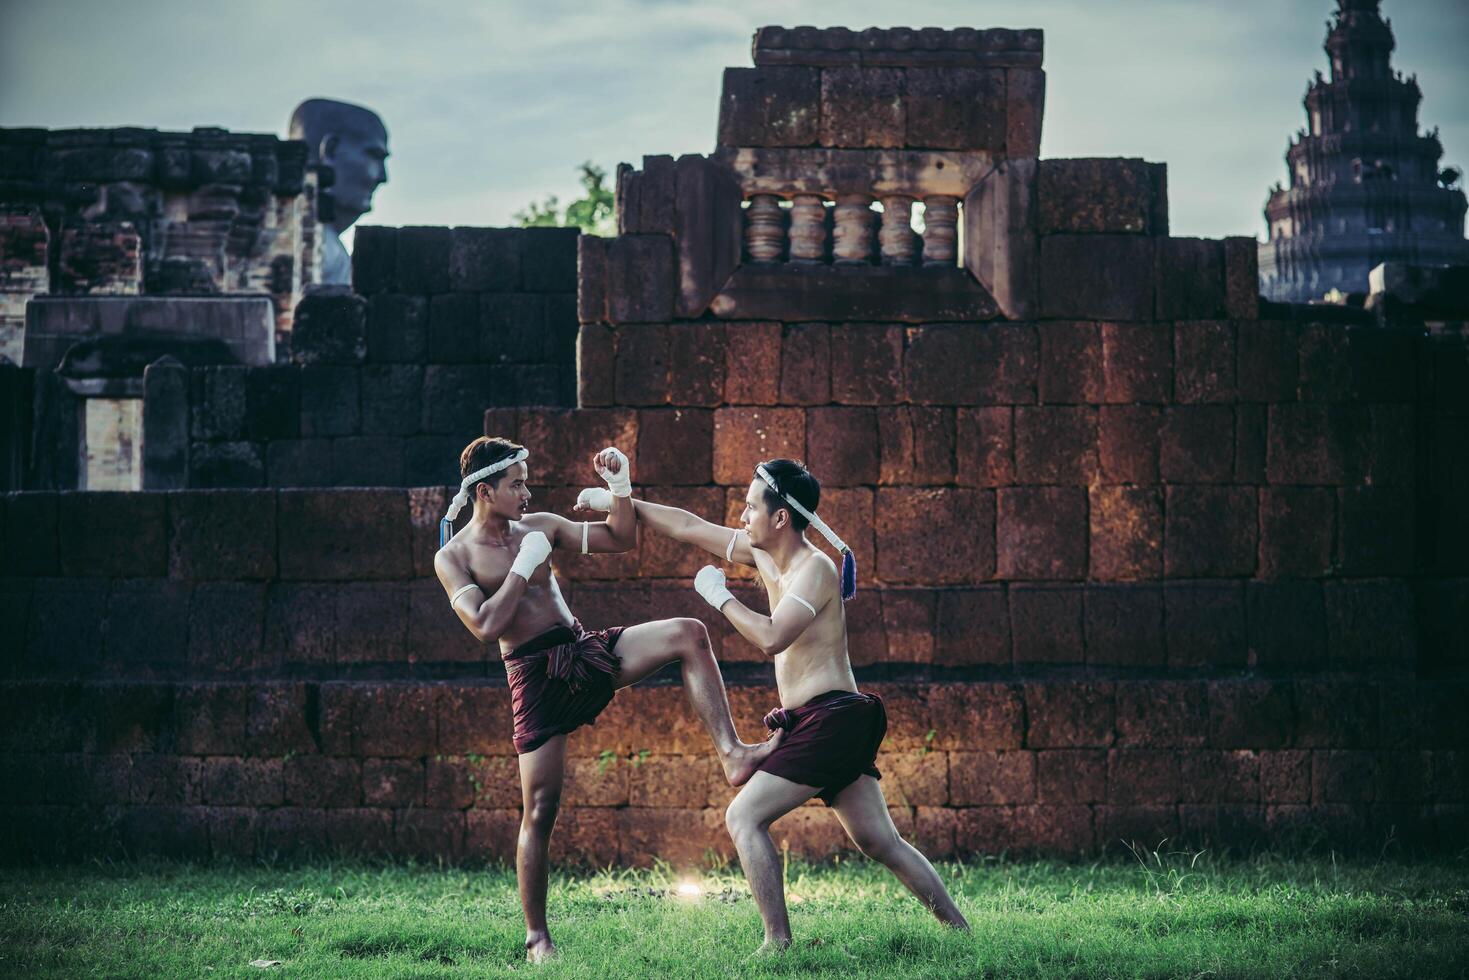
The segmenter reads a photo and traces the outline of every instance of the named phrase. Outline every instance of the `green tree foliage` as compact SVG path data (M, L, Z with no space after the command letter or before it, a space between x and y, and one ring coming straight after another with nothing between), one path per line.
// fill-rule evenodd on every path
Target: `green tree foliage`
M578 227L586 234L610 237L615 234L613 190L605 186L607 171L586 160L580 167L580 181L585 193L584 197L568 202L563 209L557 195L548 195L542 202L533 202L514 216L522 227Z

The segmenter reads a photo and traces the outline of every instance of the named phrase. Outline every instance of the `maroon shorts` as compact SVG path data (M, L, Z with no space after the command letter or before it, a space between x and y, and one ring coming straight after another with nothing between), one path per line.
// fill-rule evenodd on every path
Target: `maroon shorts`
M513 743L517 754L530 753L551 738L593 722L613 697L621 659L612 651L625 627L586 631L578 621L569 626L557 626L534 637L504 656L513 713Z
M764 717L769 730L785 729L780 745L762 762L758 769L800 784L819 787L817 796L830 806L837 794L865 774L881 779L874 760L888 728L882 699L875 695L842 691L831 691L813 698L802 706L792 709L775 708Z

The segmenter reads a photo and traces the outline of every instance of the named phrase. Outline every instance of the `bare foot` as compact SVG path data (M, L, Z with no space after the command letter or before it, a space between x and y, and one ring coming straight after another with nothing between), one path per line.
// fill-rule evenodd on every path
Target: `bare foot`
M784 734L784 730L777 730L766 742L753 744L741 743L721 759L727 780L731 786L741 786L749 780L762 762L779 744Z
M558 955L558 951L548 934L547 935L528 936L525 942L526 958L529 963L538 964L551 959Z
M792 940L788 937L780 940L774 939L766 939L764 943L752 953L750 958L773 956L781 954L787 951L791 944Z

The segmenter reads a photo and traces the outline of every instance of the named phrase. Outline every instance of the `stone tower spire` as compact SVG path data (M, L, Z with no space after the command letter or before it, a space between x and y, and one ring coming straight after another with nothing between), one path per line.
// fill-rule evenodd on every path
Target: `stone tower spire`
M1320 298L1329 291L1366 292L1369 271L1385 260L1434 265L1469 263L1469 243L1464 240L1465 195L1453 185L1457 174L1437 169L1443 149L1435 131L1420 135L1417 116L1421 93L1416 79L1393 70L1390 59L1395 44L1390 21L1380 17L1379 0L1339 0L1324 45L1330 64L1329 80L1317 71L1304 97L1308 125L1293 137L1286 155L1289 184L1273 188L1265 209L1269 240L1258 249L1262 294L1276 301L1302 302Z

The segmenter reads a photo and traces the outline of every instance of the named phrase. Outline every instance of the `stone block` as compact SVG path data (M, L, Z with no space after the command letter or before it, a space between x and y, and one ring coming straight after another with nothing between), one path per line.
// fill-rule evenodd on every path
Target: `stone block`
M1036 794L1035 753L1024 751L993 751L989 752L957 752L949 754L950 801L956 805L1011 805L1034 802Z
M1311 581L1251 582L1246 584L1246 605L1250 661L1263 671L1276 672L1319 668L1325 661L1326 624L1321 583Z
M65 493L58 498L59 557L62 574L73 577L148 577L165 575L167 562L166 527L163 495L154 494L118 494L102 492Z
M175 359L166 357L145 366L143 381L141 488L147 490L163 490L184 488L188 484L188 451L190 439L189 398L189 370Z
M826 486L870 485L879 482L879 429L876 409L862 407L821 407L806 409L806 447L803 457L811 471Z
M435 294L450 291L450 258L452 247L452 234L448 227L406 226L398 229L396 253L396 287L404 293Z
M914 663L934 663L935 621L938 593L927 589L883 589L881 596L883 631L887 640L885 654L887 662Z
M1014 418L1016 479L1024 484L1057 484L1069 486L1082 486L1096 481L1098 471L1096 410L1088 406L1022 406L1016 408Z
M821 71L806 67L729 68L724 69L717 142L722 146L767 147L815 146L818 142L821 99Z
M168 574L174 578L191 580L246 579L272 579L276 573L276 502L274 493L255 491L233 492L209 491L186 491L170 494L167 499L169 534Z
M730 323L725 326L726 342L725 401L732 405L775 405L779 400L781 372L783 327L778 323Z
M189 757L148 753L135 755L132 760L126 801L138 805L197 805L204 802L204 776L203 760Z
M1260 802L1260 754L1250 750L1205 750L1180 752L1183 794L1182 803L1206 803L1235 804Z
M1163 480L1170 483L1228 483L1232 477L1235 445L1233 408L1223 405L1177 405L1165 408L1160 441L1160 473Z
M230 684L184 684L175 689L172 726L175 752L191 755L214 755L240 751L245 742L249 708L248 688L244 685Z
M530 364L544 361L547 347L547 296L527 293L501 294L453 294L435 298L430 311L431 360L442 362L488 362L500 364Z
M183 665L187 660L190 589L188 583L163 580L115 580L105 597L106 622L103 630L107 662L122 673L152 667L167 669Z
M13 663L22 662L26 671L71 676L94 669L102 659L104 651L103 617L79 617L74 615L77 583L74 579L36 579L29 595L29 613L22 622L28 626L23 643L7 642L7 648L16 645L24 648L24 660L17 649L8 657ZM106 581L93 579L94 598L106 601Z
M408 621L408 599L406 589L402 583L352 582L343 584L334 589L335 615L337 626L335 662L342 666L365 663L380 663L393 664L402 662L406 649Z
M995 501L994 492L963 488L880 489L876 496L877 576L887 582L925 584L971 584L986 581L996 573L993 529L995 525Z
M1156 315L1160 320L1220 317L1227 315L1227 291L1224 244L1220 240L1188 238L1157 238L1156 243Z
M301 370L301 434L306 437L351 435L360 430L360 406L359 369L355 367L320 365L308 365Z
M1103 400L1103 363L1100 331L1097 323L1089 321L1055 321L1036 324L1040 345L1039 393L1040 402L1050 404L1095 404Z
M1026 723L1027 727L1025 745L1031 749L1107 747L1113 743L1115 735L1115 715L1114 684L1103 681L1058 681L1028 683L1024 688Z
M983 405L1034 404L1036 397L1039 355L1038 335L1033 324L1013 323L990 323L967 325L946 324L907 328L908 345L904 361L904 383L908 400L915 404L946 405Z
M828 68L821 72L819 140L821 146L848 148L871 147L901 148L904 144L906 132L904 86L904 70L895 68L846 66Z
M1256 753L1258 761L1258 780L1261 801L1268 804L1306 804L1311 802L1312 773L1311 752L1302 750L1269 750Z
M581 326L577 335L576 364L578 387L578 405L582 407L605 406L615 403L616 363L616 331L604 324L589 323Z
M1013 483L1015 474L1013 409L1007 406L957 409L955 422L956 438L956 480L961 485L988 488L1006 486Z
M521 285L521 244L527 233L519 229L505 228L455 227L450 232L449 267L449 289L480 292L513 292Z
M246 438L259 441L297 438L300 433L300 369L293 365L274 365L248 369L245 380L246 394Z
M1117 745L1165 748L1195 748L1205 745L1208 737L1209 707L1207 685L1202 681L1137 680L1116 682Z
M903 382L904 328L896 325L857 323L833 325L830 349L831 399L839 404L892 405L902 398ZM756 327L761 325L740 325Z
M1037 68L1006 68L1007 117L1006 140L1006 154L1009 159L1039 158L1044 107L1045 83L1045 72Z
M1291 746L1295 731L1295 712L1290 683L1259 680L1218 680L1208 682L1208 723L1209 745L1216 748L1278 749Z
M1109 803L1123 806L1176 804L1183 794L1178 752L1170 749L1140 748L1110 749L1108 757L1107 795Z
M582 235L577 240L577 279L576 302L578 320L582 323L608 323L608 258L610 240L594 236Z
M394 579L410 577L412 565L408 536L407 496L400 490L283 491L278 498L277 520L280 531L280 577L285 580L347 581L357 579Z
M1243 588L1240 582L1169 582L1164 585L1164 598L1168 663L1171 668L1205 668L1228 669L1245 667L1247 660L1247 640Z
M725 486L747 486L752 478L756 463L774 458L801 459L806 447L805 413L799 408L781 408L743 407L717 409L714 414L714 481Z
M1244 321L1255 321L1259 314L1258 248L1256 239L1252 236L1226 237L1223 241L1224 254L1225 300L1226 315L1232 319Z
M214 805L255 806L280 806L284 797L283 764L280 759L257 759L222 756L203 759L204 801Z
M580 233L578 228L532 227L520 231L522 252L521 257L522 287L528 292L547 293L571 293L577 289L578 244Z
M270 487L324 487L337 485L336 461L330 440L323 438L308 439L285 439L273 440L266 445L266 466Z
M1081 579L1087 575L1087 494L1082 488L1026 486L997 490L996 531L996 576L1003 579Z
M482 353L480 294L471 292L449 292L430 297L428 307L428 360L434 364L479 363L483 355L501 360L528 362L539 360L538 356L526 356L517 343L528 336L534 354L539 354L540 332L543 327L543 305L535 304L530 317L505 316L509 329L491 331L489 322L485 326L484 344L487 349ZM496 310L503 312L505 301L520 297L495 296ZM505 353L508 346L512 353Z
M439 751L452 754L505 755L514 754L510 736L512 718L509 693L506 688L461 684L448 684L440 687L437 713Z
M947 589L937 592L934 663L946 666L977 664L1008 665L1011 661L1011 636L1008 604L1004 588L1000 586L987 586L974 589Z
M1181 827L1176 806L1156 804L1144 805L1104 805L1094 808L1094 821L1097 846L1101 851L1121 856L1162 849L1171 841L1178 839Z
M335 594L331 587L309 584L274 583L267 594L263 647L265 661L279 664L288 669L293 667L328 668L334 663L336 651L336 611Z
M1190 320L1176 323L1174 329L1175 397L1182 403L1234 402L1237 394L1236 371L1237 361L1235 323L1221 320Z
M1128 233L1146 235L1166 234L1166 228L1156 228L1156 179L1145 162L1138 159L1049 159L1040 162L1038 178L1038 205L1039 229L1042 234L1071 233Z
M826 324L812 323L795 323L784 326L781 350L781 375L779 403L783 405L824 405L831 400L830 328Z
M287 805L340 808L358 806L361 801L361 763L357 760L308 755L286 758L283 763L284 797Z
M1248 575L1254 573L1256 561L1257 515L1256 491L1250 487L1181 486L1168 486L1166 492L1164 566L1167 577L1204 577Z
M414 758L435 754L436 749L436 687L427 684L377 683L357 688L353 705L353 755Z
M617 447L634 460L639 459L639 437L636 412L626 409L568 409L537 408L523 410L519 415L517 440L530 448L533 455L529 463L532 484L543 485L585 486L595 478L590 462L596 453L609 446ZM639 472L634 470L634 480L640 480Z
M616 333L617 355L615 378L616 402L621 405L660 405L668 403L669 387L670 347L669 328L667 324L629 324L619 328Z
M1163 408L1145 405L1103 405L1098 408L1098 452L1101 477L1109 483L1155 484L1159 478L1160 436Z
M359 294L374 294L393 291L397 285L397 244L398 228L390 227L357 225L354 234L354 247L351 255L352 267L352 288Z
M1172 338L1170 325L1153 323L1108 323L1101 324L1103 359L1104 394L1106 402L1113 404L1140 403L1168 403L1172 396Z
M639 452L633 472L638 483L655 485L708 484L712 477L713 412L699 409L670 408L643 410L638 413Z
M608 317L612 323L664 323L670 319L673 311L676 271L672 239L662 235L624 235L612 240L607 249L607 293Z
M367 301L363 296L337 290L308 293L296 306L291 337L291 357L296 364L328 364L347 365L361 363L367 357Z
M1259 575L1265 578L1324 576L1332 570L1336 502L1334 493L1330 489L1305 487L1268 487L1260 490L1260 534Z
M876 409L880 470L877 482L887 485L940 485L954 482L956 457L955 411L945 407L898 407ZM813 456L816 450L812 427L813 413L832 410L813 409L808 415L808 440Z
M0 538L5 544L4 554L0 554L0 569L7 575L32 576L57 574L60 569L58 549L58 495L47 493L16 493L7 495L4 511L4 534Z
M958 682L932 684L927 689L927 727L922 726L922 717L899 720L904 704L883 692L885 703L889 705L889 736L892 748L914 747L953 752L1020 748L1025 737L1027 704L1022 697L1022 687L1001 683ZM901 737L901 724L918 720L923 730L916 733L917 739Z
M906 72L906 145L913 148L944 149L970 149L1002 151L1006 136L1006 92L1004 70L987 68L909 68Z
M1166 660L1163 626L1163 593L1157 585L1141 584L1111 585L1091 584L1086 587L1084 619L1087 664L1150 667L1160 667Z
M1018 584L1010 586L1008 592L1014 663L1019 664L1045 663L1080 664L1085 661L1083 634L1083 595L1081 587L1076 585L1041 585Z
M422 398L424 383L424 368L414 364L373 364L361 368L361 427L363 432L384 435L412 435L418 432L422 411Z
M1298 326L1290 321L1251 321L1236 323L1238 396L1241 401L1264 402L1292 401L1296 396L1298 361Z
M203 489L212 488L258 487L265 485L265 467L259 443L245 442L207 443L197 442L191 445L189 455L190 476L189 482L192 487Z
M723 403L726 365L726 331L722 323L673 323L668 328L668 396L671 404L682 406L715 407Z
M896 806L908 807L929 806L943 806L950 801L949 772L950 754L941 752L920 752L896 753L879 753L876 764L881 772L884 794Z
M1408 583L1400 579L1367 579L1323 582L1328 657L1332 665L1340 669L1381 669L1410 671L1415 668L1417 654L1415 604Z
M710 562L710 554L661 535L645 534L639 550L640 573L643 577L692 579L702 567ZM719 522L724 506L724 493L717 487L648 487L643 491L649 501L686 510L714 522Z
M1158 578L1162 571L1163 543L1163 499L1161 490L1155 487L1093 486L1089 492L1090 551L1089 574L1091 578L1101 580L1130 580Z
M452 434L462 439L460 447L480 431L485 408L518 405L522 399L519 389L519 381L523 368L512 366L458 365L428 365L424 370L421 398L422 412L419 428L423 433Z
M240 582L207 582L196 585L191 597L189 620L189 661L192 668L205 674L248 670L257 667L262 648L266 585Z
M1265 406L1240 404L1235 407L1235 444L1234 479L1236 483L1260 485L1266 482L1266 461L1267 431Z
M1415 503L1413 495L1407 490L1394 487L1365 486L1343 488L1337 491L1339 539L1336 550L1338 568L1346 575L1375 575L1408 574L1415 568Z

